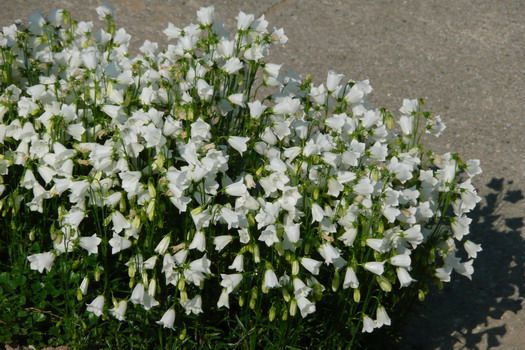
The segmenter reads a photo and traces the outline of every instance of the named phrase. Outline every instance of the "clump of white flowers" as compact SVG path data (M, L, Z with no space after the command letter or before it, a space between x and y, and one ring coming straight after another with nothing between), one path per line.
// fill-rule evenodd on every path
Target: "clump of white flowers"
M368 81L345 80L343 75L329 70L326 81L316 86L311 79L284 73L280 65L265 61L271 47L288 41L282 29L269 29L266 19L241 12L237 16L237 29L230 35L214 17L214 7L201 8L197 13L198 23L179 28L170 23L166 29L167 48L146 40L135 56L127 50L131 37L123 28L117 30L109 8L96 9L106 29L95 29L92 22L75 22L67 11L57 10L47 17L32 15L28 25L18 22L0 31L0 205L3 216L30 215L35 228L28 238L39 243L40 251L27 257L31 270L50 271L59 259L87 261L78 300L90 294L86 310L98 316L105 314L124 321L132 303L147 310L162 309L158 325L175 330L177 319L218 309L235 307L276 318L308 317L319 309L319 302L340 295L351 320L360 331L367 332L391 323L388 313L394 295L404 288L424 289L422 284L432 280L449 282L453 271L470 278L480 246L469 240L469 214L480 200L470 179L481 172L478 160L462 161L457 154L436 154L421 145L423 133L439 136L445 128L440 118L424 110L423 100L404 100L398 117L365 101L372 89Z

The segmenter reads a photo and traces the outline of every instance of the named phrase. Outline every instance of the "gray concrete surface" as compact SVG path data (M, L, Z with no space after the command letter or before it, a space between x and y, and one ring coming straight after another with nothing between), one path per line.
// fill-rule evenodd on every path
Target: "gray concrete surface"
M374 87L373 102L397 110L403 97L424 97L433 111L442 116L448 127L443 137L432 144L440 151L455 150L466 158L481 158L484 173L476 182L484 199L482 208L475 213L471 239L482 243L484 248L475 265L477 271L472 282L458 278L442 291L431 296L418 310L404 330L405 349L525 349L525 313L523 298L525 291L524 197L525 183L525 21L525 2L506 0L359 1L241 0L204 1L118 0L110 2L116 9L118 25L125 27L134 37L135 46L145 39L163 41L162 31L169 20L180 27L195 20L195 11L202 6L214 3L218 17L232 27L236 13L240 10L257 14L265 14L271 26L284 27L289 39L287 46L272 53L272 59L302 74L312 73L317 82L323 81L327 70L333 69L353 79L369 79ZM0 25L8 25L18 18L25 20L34 9L46 10L55 7L70 9L76 19L96 19L94 8L102 2L90 0L0 0Z

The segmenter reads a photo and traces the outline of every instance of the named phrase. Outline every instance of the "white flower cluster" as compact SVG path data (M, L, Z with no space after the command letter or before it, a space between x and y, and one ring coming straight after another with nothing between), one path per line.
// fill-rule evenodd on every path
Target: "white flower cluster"
M429 265L439 281L449 281L453 270L469 278L473 272L472 262L482 247L466 239L471 221L467 216L480 200L470 179L481 172L478 160L464 162L455 154L438 155L423 149L419 141L423 131L438 136L445 128L440 118L422 110L422 100L404 100L397 121L390 112L370 106L365 99L372 89L368 81L345 81L343 75L330 71L323 85L281 71L281 65L264 62L271 45L287 43L283 29L268 30L268 21L240 12L237 17L237 30L232 37L214 18L214 7L201 8L197 13L198 23L179 28L170 23L164 32L171 43L165 48L146 40L135 57L127 51L131 36L123 29L116 29L109 9L102 7L96 10L108 28L95 30L92 22L75 22L65 10L54 11L48 18L33 14L27 26L20 23L2 29L0 36L2 79L0 94L0 194L3 207L15 199L32 212L54 219L49 251L28 256L31 269L48 272L58 256L84 253L101 257L96 271L88 271L79 291L85 296L90 289L98 296L86 308L98 316L104 313L104 291L89 279L110 274L102 256L121 256L126 262L131 288L129 296L115 302L109 314L124 321L128 301L148 309L162 305L168 309L158 324L172 329L178 307L188 314L203 313L203 304L229 308L231 297L247 298L252 309L257 298L270 298L293 316L298 311L303 318L316 311L316 301L342 290L353 288L355 303L360 303L359 286L374 284L378 293L394 293L392 286L407 287L414 283L415 262ZM362 330L368 332L391 322L383 304L361 303ZM202 289L218 289L216 301L203 300ZM160 287L166 290L167 300L157 300ZM376 310L376 321L367 315Z

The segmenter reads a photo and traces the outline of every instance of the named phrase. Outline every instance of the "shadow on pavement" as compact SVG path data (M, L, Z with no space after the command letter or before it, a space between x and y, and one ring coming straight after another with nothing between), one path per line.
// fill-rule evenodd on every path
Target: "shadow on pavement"
M473 218L470 237L476 243L481 243L484 250L480 253L474 264L475 270L472 282L458 275L440 291L434 291L422 305L414 308L412 315L402 333L402 350L450 349L487 349L500 345L500 339L507 331L507 326L500 321L503 314L510 311L516 313L522 309L522 297L525 293L525 240L520 236L523 225L523 217L507 217L506 208L523 202L524 196L521 190L513 189L513 182L494 178L486 185L484 200L471 217Z

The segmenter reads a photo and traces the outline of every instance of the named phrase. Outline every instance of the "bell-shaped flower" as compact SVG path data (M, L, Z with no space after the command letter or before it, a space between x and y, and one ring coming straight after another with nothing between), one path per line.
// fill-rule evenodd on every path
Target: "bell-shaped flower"
M402 106L399 110L402 114L409 115L418 110L419 105L418 100L414 99L403 99Z
M154 268L155 267L158 256L157 255L153 255L145 261L144 261L143 265L144 269L146 269L150 270ZM165 256L169 256L167 253Z
M243 278L243 276L240 272L235 274L221 274L221 279L220 285L224 288L225 288L228 293L230 293L239 285Z
M349 266L346 270L344 279L343 284L343 289L345 289L350 288L355 289L359 287L359 281L353 268Z
M244 30L248 29L253 22L255 18L253 14L247 14L242 11L241 10L237 16L236 15L237 23L237 29L240 30Z
M99 295L89 304L87 304L87 311L92 313L99 317L103 314L103 311L105 299L103 295Z
M140 182L141 172L139 171L126 171L128 172L123 172L119 173L119 177L123 180L121 185L123 189L127 192L129 198L138 194L140 189L139 184L140 186Z
M464 248L467 253L469 258L473 258L473 259L477 258L477 253L482 251L483 250L480 244L476 244L469 240L466 240L464 243Z
M203 312L202 307L202 299L201 295L197 295L193 298L183 303L182 305L184 308L187 315L188 315L192 313L196 315L197 315Z
M248 102L248 106L250 111L250 117L254 119L259 119L262 114L266 109L266 108L268 108L259 101L257 100L253 102Z
M471 159L466 162L467 167L466 170L466 171L469 177L471 177L471 178L482 173L482 170L480 166L480 160L478 159Z
M232 241L233 237L234 236L228 235L221 235L219 236L215 236L214 238L214 242L215 250L220 252L221 251Z
M351 227L351 228L346 229L344 233L340 236L339 235L338 240L342 241L345 246L351 247L353 244L357 235L357 231L355 228Z
M159 242L154 251L159 254L163 256L166 252L169 246L170 242L170 237L169 235L165 235L162 240Z
M215 9L214 6L207 6L209 7L204 7L200 8L197 12L197 16L199 23L205 26L210 25L213 23L214 17L214 13Z
M372 88L368 80L362 80L364 81L359 81L354 84L346 95L345 98L346 101L351 104L361 104L366 96L372 92Z
M180 36L182 32L183 31L179 28L173 25L174 24L170 22L169 21L168 26L163 32L168 38L169 40L174 39L178 39Z
M451 225L452 231L454 235L454 238L459 241L463 239L464 236L469 234L470 232L470 225L472 221L472 219L471 219L466 216L462 216L454 218L453 219Z
M268 268L265 272L263 280L263 288L269 289L279 287L280 285L277 277L274 271Z
M388 241L384 238L368 238L366 241L366 245L368 246L377 252L381 253L385 253L387 252L389 248Z
M120 321L124 321L125 319L125 314L127 310L127 300L121 300L113 307L115 308L110 309L110 314L118 320Z
M145 286L141 283L138 283L134 288L131 295L130 300L133 304L141 304L143 300L145 292L144 287Z
M98 7L97 6L96 10L99 20L103 21L107 19L108 17L112 17L113 15L113 10L107 5L103 5Z
M198 95L201 99L205 101L209 101L213 95L213 89L205 80L201 79L200 78L197 82L197 91Z
M288 114L290 115L295 113L299 109L300 105L300 100L288 96L280 99L277 104L273 107L273 112L276 114Z
M361 178L358 183L354 186L354 191L358 194L364 196L365 196L369 195L373 193L374 189L371 183L370 179L366 178Z
M201 252L205 251L206 249L206 239L204 233L201 231L197 231L194 236L188 248L189 249L195 249Z
M244 270L244 257L241 253L234 258L234 260L230 266L227 267L230 269L235 270L239 272L243 272Z
M329 71L327 75L326 84L327 90L330 92L334 92L338 88L341 81L344 76L343 74L339 74L333 71Z
M415 281L410 275L407 269L402 267L397 267L396 270L397 277L400 283L401 288L409 286L413 281Z
M410 135L413 133L414 121L414 117L412 116L402 115L399 120L399 124L404 135Z
M315 304L305 297L300 297L296 299L297 305L300 311L302 319L303 318L304 318L310 314L314 313L316 311L316 307Z
M242 107L246 106L245 105L244 100L244 94L242 93L237 93L228 96L228 101L235 105Z
M211 128L209 124L204 121L200 118L199 117L196 121L191 124L191 131L190 129L191 138L194 139L207 140L211 137L211 133L210 132ZM193 150L193 152L195 148L195 144L189 142L188 146L188 150ZM195 164L195 160L194 162L189 162Z
M79 246L84 249L88 252L88 255L94 254L98 254L98 246L101 242L102 240L95 234L91 235L93 236L87 237L80 237L79 242Z
M409 268L411 264L411 259L409 254L401 254L391 257L389 260L392 265L400 267Z
M114 211L116 212L113 212L111 217L113 226L113 232L117 234L123 231L124 230L131 228L131 224L130 223L119 211Z
M375 321L368 316L369 315L364 315L362 320L363 324L362 329L362 333L371 333L374 331L375 325Z
M307 297L313 289L311 288L305 284L302 280L296 277L292 281L294 289L294 295L296 298L303 297Z
M314 275L318 275L322 262L306 257L302 257L300 261L302 266L307 270Z
M156 323L164 327L165 328L174 329L173 326L175 318L175 312L173 308L169 308L163 315L159 321L156 321Z
M228 144L238 152L242 155L247 149L247 142L249 141L249 137L231 136L228 139Z
M295 243L299 242L300 236L300 226L299 222L294 224L289 224L284 226L284 229L285 235L287 239L290 243Z
M312 216L312 222L321 222L323 219L325 215L325 213L321 206L316 203L313 203L312 206L311 210Z
M219 299L217 303L217 307L219 308L224 307L229 308L229 294L228 292L224 287L219 297Z
M391 324L391 320L387 313L385 309L382 305L379 305L376 310L376 316L375 327L378 328L382 327L384 325L390 326Z
M123 250L130 248L132 244L131 241L124 237L118 235L118 234L114 233L112 238L109 241L109 243L112 248L112 253L113 255L118 253Z
M52 181L54 176L56 175L56 171L47 166L39 166L37 170L39 174L47 185L48 184Z
M337 180L333 178L329 178L328 181L328 189L327 193L331 196L336 197L338 197L341 192L342 192L344 188L342 184Z
M38 270L41 274L45 270L49 272L50 271L54 261L55 257L55 255L51 252L46 252L42 253L39 253L28 256L27 259L30 263L30 269L33 270Z
M335 248L329 243L324 243L317 249L320 254L325 260L325 264L330 265L328 264L333 264L336 260L340 258L340 251L336 248Z
M364 268L369 271L379 276L383 274L384 270L384 262L380 262L375 261L371 262L368 262L363 265Z
M474 260L472 259L465 262L462 262L457 264L453 267L454 269L457 273L466 277L469 279L472 279L472 275L474 272L473 264Z
M202 258L190 262L189 266L190 270L198 272L205 274L211 274L210 265L211 267L211 261L208 259L206 254L204 254Z
M302 196L299 191L297 187L285 186L282 191L282 195L279 199L278 201L281 207L291 213L295 213L297 203Z
M285 35L283 27L278 29L276 28L275 27L271 35L272 42L274 42L278 43L282 45L286 44L288 40L288 37Z
M226 72L229 74L233 74L237 72L241 69L243 68L243 63L236 57L232 57L227 60L221 68Z
M403 239L405 240L412 245L413 248L417 247L420 243L421 244L424 238L422 233L421 232L421 226L419 225L414 225L408 229L403 232Z
M262 232L257 240L265 242L265 244L269 247L271 247L274 243L278 243L279 239L277 235L276 229L274 225L268 225Z

